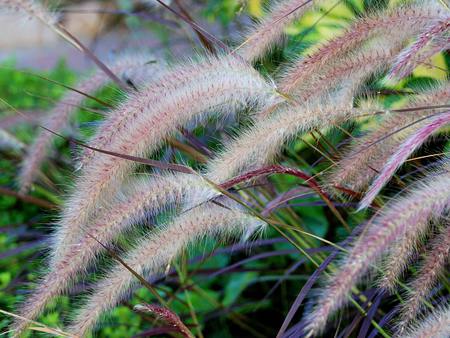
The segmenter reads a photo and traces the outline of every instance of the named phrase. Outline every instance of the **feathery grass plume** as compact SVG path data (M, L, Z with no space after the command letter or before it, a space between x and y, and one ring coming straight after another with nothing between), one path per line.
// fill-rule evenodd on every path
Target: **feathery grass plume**
M447 304L447 307L441 307L435 310L429 315L425 318L417 325L407 333L401 336L401 338L421 338L425 337L440 338L448 338L450 335L450 308Z
M128 101L135 100L137 105L140 96L142 96L142 102L147 101L149 102L153 100L155 102L167 96L167 92L176 92L179 96L182 90L186 90L189 84L195 83L192 79L199 81L204 81L210 72L214 71L214 67L218 67L217 63L206 61L204 65L207 69L203 72L199 72L200 66L196 64L179 64L166 71L161 73L154 81L154 83L143 87L139 96L131 96ZM95 134L89 142L90 146L100 149L104 149L111 144L113 139L118 131L122 130L139 112L134 105L130 107L124 105L118 109L112 111L99 127ZM84 149L83 154L81 158L79 167L82 168L97 154L94 150L88 149Z
M411 73L414 68L418 65L418 61L423 60L423 56L419 55L427 45L435 45L430 49L434 52L432 55L444 49L448 46L448 35L446 35L450 26L450 18L444 18L446 19L439 20L431 25L421 33L413 44L400 53L389 74L391 77L395 77L400 79ZM447 40L445 44L443 40Z
M5 130L0 128L0 150L11 150L19 152L23 151L25 147L25 144L23 143L14 136Z
M213 111L222 114L233 112L244 106L261 106L270 105L280 98L273 87L269 84L252 68L239 58L221 57L208 57L203 62L186 66L185 73L188 77L181 81L177 77L160 80L133 96L107 118L106 126L110 120L115 124L114 137L106 148L107 150L134 156L140 156L157 150L168 136L180 127ZM80 227L85 225L98 204L104 199L108 199L133 167L134 162L103 154L97 154L86 166L77 180L73 192L66 202L61 221L56 233L56 240L54 253L55 257L64 255L67 245L74 242L80 235ZM121 122L117 123L119 115Z
M70 245L63 256L56 257L53 265L48 273L40 281L30 297L24 301L18 311L20 316L28 319L33 320L40 314L48 302L71 287L74 280L85 274L90 263L103 248L99 243L107 245L115 240L119 234L127 230L131 225L136 224L150 214L156 214L166 204L174 205L180 204L184 201L190 201L197 195L205 196L214 192L206 183L194 175L177 173L179 174L166 174L160 178L157 176L152 179L139 178L130 180L118 195L109 208L105 208L102 213L83 228L84 235L79 241ZM27 326L27 322L18 320L14 323L13 328L15 332L22 332Z
M350 52L336 64L327 65L321 68L320 72L313 73L308 79L304 79L295 89L296 96L297 100L310 100L336 87L341 81L345 80L354 82L355 91L362 82L369 76L380 72L388 67L402 47L403 43L411 34L397 34L393 37L383 37L376 39L354 52ZM284 78L281 83L286 83Z
M144 210L155 212L165 205L177 203L186 204L186 208L198 206L219 193L210 187L199 177L193 175L177 174L157 176L152 179L139 181L133 189L128 189L120 199L104 210L103 214L99 216L82 229L83 234L77 242L71 244L72 249L66 250L64 255L59 257L59 263L54 263L50 273L32 297L24 303L26 307L22 311L22 316L29 318L38 314L43 306L54 296L64 291L76 275L83 271L101 248L92 237L103 243L110 243L120 233L124 231L144 214ZM207 175L222 182L241 172L270 161L279 151L285 140L300 130L308 130L312 127L322 125L326 121L334 121L361 113L358 109L343 109L342 112L335 110L337 102L334 97L329 100L333 103L333 107L325 111L320 110L314 113L305 108L293 107L289 110L280 112L263 124L263 129L258 123L259 133L249 134L252 143L256 145L264 138L260 137L261 133L271 136L268 140L263 142L262 148L254 147L237 147L241 149L241 156L236 157L233 148L223 154L220 159L216 159L217 164L207 171ZM348 90L346 96L343 90L335 96L345 102L345 106L351 106L352 90ZM272 150L267 150L267 145L272 146ZM21 322L16 326L20 329ZM216 176L219 172L221 177Z
M425 125L410 135L406 141L402 143L395 153L389 159L381 172L372 184L364 197L359 204L358 211L367 208L372 202L384 186L390 179L398 168L405 162L407 158L425 142L430 136L441 128L450 123L450 112L447 111L436 115L428 120Z
M282 105L266 119L259 121L252 127L242 132L238 138L226 145L222 153L208 163L207 172L208 178L215 182L222 182L245 171L256 169L273 160L287 141L299 133L310 131L313 128L329 127L362 114L367 111L353 107L353 82L349 88L345 87L318 100L300 105L292 103ZM369 107L368 112L372 111Z
M71 116L86 98L85 94L92 94L103 87L111 81L109 77L101 70L97 70L94 74L83 79L79 83L76 87L77 91L68 91L52 110L44 120L43 125L52 131L58 133L67 128ZM46 158L47 154L55 135L44 129L32 144L23 160L18 178L21 193L27 192L35 179L38 172L43 162ZM110 69L120 77L126 76L128 80L139 86L145 81L150 82L152 73L159 71L159 67L150 63L154 59L151 55L139 54L132 55L127 53L120 56L111 64ZM141 74L145 74L146 81Z
M439 37L432 40L430 44L413 56L411 60L403 67L401 73L396 77L400 79L409 75L420 65L424 65L430 68L434 67L431 63L430 59L437 54L443 51L450 49L450 37Z
M450 208L450 172L446 171L423 180L407 195L387 205L368 225L365 231L358 239L344 259L339 269L327 282L316 302L316 306L306 319L308 324L305 332L309 332L309 336L319 334L324 328L331 315L344 304L351 289L395 240L416 229L418 225L427 223L433 218L437 218ZM448 162L445 169L448 169Z
M55 25L58 21L58 17L37 1L27 0L0 0L0 9L4 9L8 10L17 11L23 14L25 14L33 18L37 18L46 25L51 26Z
M430 292L440 275L444 271L446 263L448 262L450 253L450 225L447 223L439 234L433 239L431 247L424 260L421 267L417 273L417 277L409 284L410 291L408 292L407 299L401 306L400 317L400 321L397 325L400 331L404 330L416 317L419 313L422 307L422 304L426 297Z
M333 63L338 64L341 60L338 58L345 55L363 42L378 36L386 36L393 37L391 32L411 34L411 36L417 33L426 25L443 18L447 18L450 16L443 7L436 1L421 1L421 2L410 5L383 11L360 19L355 22L341 35L318 47L317 51L313 52L307 56L300 59L287 69L283 77L283 85L279 87L281 92L294 92L296 87L303 81L307 80L316 73L320 71L322 67Z
M238 234L243 232L250 227L255 228L263 226L261 221L238 210L225 208L214 204L209 203L190 211L186 212L171 222L170 226L163 226L156 231L140 241L136 246L124 259L126 264L139 274L144 275L155 275L162 272L165 267L183 250L191 243L206 236L216 236L222 239L224 235L232 233ZM94 288L86 303L78 313L68 331L83 336L93 327L103 313L116 305L127 293L136 281L132 274L121 265L118 265L111 270L106 275Z
M426 109L418 111L392 114L386 115L378 126L366 134L354 140L346 154L340 159L337 165L325 179L328 186L341 186L354 191L360 191L366 188L370 182L379 172L383 170L384 165L411 133L413 133L423 125L426 121L416 123L417 120L432 115L439 111L435 109ZM411 101L406 108L422 107L433 105L441 105L450 103L450 83L445 83L441 86L416 96L412 96Z
M286 27L288 25L303 15L306 11L319 2L319 0L282 0L275 3L261 21L246 34L241 45L237 47L237 53L249 62L253 62L260 58L274 45L282 38Z

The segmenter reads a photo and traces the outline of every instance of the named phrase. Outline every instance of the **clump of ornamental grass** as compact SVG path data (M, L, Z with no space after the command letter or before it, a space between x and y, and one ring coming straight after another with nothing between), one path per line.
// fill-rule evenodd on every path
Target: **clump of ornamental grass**
M368 104L355 100L365 89L365 82L370 76L379 77L389 70L390 77L403 77L424 60L424 55L440 51L439 43L448 37L448 12L436 1L421 1L372 13L356 20L340 35L324 43L305 56L283 66L275 81L261 74L251 65L282 39L285 27L320 2L287 0L273 5L267 15L243 39L236 49L216 55L201 56L194 61L176 63L153 77L142 68L142 62L111 65L110 70L119 77L127 74L143 85L127 93L126 99L108 113L80 157L79 173L62 209L53 240L49 269L30 296L19 308L20 317L34 320L52 299L70 289L76 280L86 275L98 255L125 233L149 217L170 209L170 218L141 237L114 267L105 270L72 320L68 330L71 334L86 336L104 313L113 308L135 288L137 281L125 265L139 275L155 278L188 247L207 237L222 239L246 237L266 224L259 215L249 212L226 191L235 178L275 162L289 140L315 129L325 130L360 117L385 112L375 98L369 97ZM382 266L390 282L382 287L392 290L414 250L414 244L429 227L429 222L442 222L450 208L450 165L447 161L376 213L325 286L313 309L306 317L306 334L310 336L322 333L330 317L342 306L357 283L386 252L399 259L397 266ZM431 91L412 96L403 113L387 114L380 126L357 142L347 157L341 160L326 184L357 191L366 186L377 176L360 204L361 208L369 207L396 170L433 134L449 124L449 113L441 108L429 109L428 105L447 105L449 100L448 83L443 83ZM203 170L197 171L186 166L167 166L184 172L154 173L141 177L136 176L137 158L154 154L163 147L167 139L188 125L200 125L211 116L237 115L240 111L247 111L250 123L224 144L223 149L208 160ZM417 277L412 283L421 283L422 289L412 293L401 312L400 331L408 330L418 313L448 255L448 235L445 226L432 243ZM23 191L30 185L43 159L50 140L50 134L42 134L28 153L21 176ZM43 126L58 133L66 126L70 114L85 98L80 92L69 92ZM102 73L81 82L78 89L84 93L93 93L112 77ZM438 333L444 332L446 311L440 311L424 325ZM6 1L7 8L14 2L24 12L42 19L33 2ZM18 318L13 325L15 335L20 335L29 323ZM387 136L394 125L408 131ZM323 195L321 188L317 185L315 191ZM69 100L70 107L62 104Z

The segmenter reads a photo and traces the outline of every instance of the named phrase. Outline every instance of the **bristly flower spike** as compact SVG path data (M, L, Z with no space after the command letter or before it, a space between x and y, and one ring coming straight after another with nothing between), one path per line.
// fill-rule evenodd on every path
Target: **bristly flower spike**
M319 1L317 0L282 0L284 1L279 1L271 7L269 11L259 23L245 35L242 43L237 47L236 52L247 61L253 62L262 57L272 46L276 44L282 39L285 28L292 22L300 17L309 9Z
M339 56L343 57L355 47L371 38L385 35L390 36L390 32L394 30L400 33L408 33L412 36L414 32L418 32L427 24L434 21L449 17L449 15L442 7L433 1L424 1L426 2L408 6L392 9L361 19L352 24L342 35L333 39L321 46L316 51L305 57L301 58L286 70L283 79L284 85L279 88L281 92L291 92L303 81L307 80L325 66L330 66L330 63L338 64L340 61Z
M359 205L358 210L361 210L369 206L383 187L393 175L395 172L416 149L420 146L436 131L450 123L450 112L438 113L434 118L429 119L428 123L414 133L403 143L402 143L398 149L388 161L381 172L371 186Z
M432 24L420 34L414 43L399 54L389 74L390 77L394 77L400 79L408 75L418 65L417 61L421 60L420 54L427 46L430 47L434 54L448 46L449 42L448 32L450 25L450 18L444 18ZM436 47L432 47L434 44Z
M397 325L398 330L401 331L405 330L410 323L415 319L420 312L423 302L424 301L441 274L445 269L446 264L449 260L450 250L450 224L444 222L444 227L438 235L436 235L432 242L430 249L425 258L417 274L417 277L410 283L406 301L401 306L400 317L400 321Z
M383 168L385 164L403 142L413 133L422 127L428 120L416 123L417 121L432 115L440 111L439 109L423 109L423 110L408 112L387 114L376 128L355 140L347 152L338 163L338 164L326 178L327 186L341 186L357 192L362 191ZM446 83L433 89L416 96L412 96L409 103L406 108L422 107L442 105L450 103L450 85Z
M306 331L315 336L323 331L328 320L335 311L344 304L351 289L376 261L390 246L396 240L404 236L406 232L415 231L417 225L427 223L433 218L437 218L447 211L450 207L450 172L443 172L442 174L434 175L420 182L416 188L412 190L405 196L387 205L380 214L369 223L367 228L349 251L337 272L331 277L319 296L314 309L307 317L307 327Z
M408 332L399 338L422 338L426 337L439 338L448 338L450 335L450 307L447 303L447 307L441 307L436 309L429 315L423 319L413 328Z
M245 232L249 228L257 228L265 225L261 221L240 211L209 203L193 210L188 211L172 221L170 225L161 227L154 233L142 239L124 259L125 263L140 275L149 275L154 276L162 272L165 267L184 249L191 243L200 239L210 236L218 236L222 239L232 233L237 234ZM87 302L77 314L67 331L83 336L92 328L102 314L117 304L127 293L136 281L131 273L124 266L117 264L95 287Z

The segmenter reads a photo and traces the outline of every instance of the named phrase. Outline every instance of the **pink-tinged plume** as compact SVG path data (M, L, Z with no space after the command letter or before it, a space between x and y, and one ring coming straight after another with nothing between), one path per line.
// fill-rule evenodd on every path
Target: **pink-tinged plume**
M450 308L447 304L446 308L443 307L435 309L432 313L420 321L420 323L407 333L401 336L400 338L422 338L426 337L439 338L448 338L450 335Z
M443 110L435 109L420 109L416 111L387 114L377 126L366 134L356 139L351 145L349 149L326 179L327 185L332 186L341 186L359 192L366 188L375 176L383 170L385 164L405 140L413 133L422 127L429 120L417 121ZM442 105L450 103L450 87L447 82L438 87L411 98L409 103L405 108L424 107ZM335 192L331 188L330 192Z
M450 112L446 112L444 113L440 113L429 119L427 124L418 130L405 141L388 161L379 175L373 183L365 196L360 202L358 210L361 210L368 207L372 202L386 183L388 182L395 172L415 150L419 147L436 131L450 123Z
M306 331L313 335L318 335L324 328L331 315L344 304L352 288L377 260L391 245L394 241L411 231L415 231L416 225L427 223L433 218L437 218L450 208L450 172L445 172L424 180L413 189L405 196L387 205L382 212L369 223L367 228L349 251L348 255L344 259L338 271L328 280L316 302L315 308L307 317L308 326Z
M422 59L423 61L423 56L419 56L426 47L431 45L432 55L442 50L448 48L450 42L449 39L448 32L450 25L450 18L445 18L433 23L426 29L422 32L413 44L400 53L389 74L391 77L395 77L400 79L410 74L414 68L418 65L418 61Z
M108 116L105 122L107 133L111 132L114 137L107 143L106 150L134 156L142 156L155 151L161 147L167 137L186 124L199 119L212 112L222 114L233 113L240 108L271 105L280 99L273 86L265 81L255 70L238 58L224 57L210 57L199 63L187 65L179 70L186 76L180 82L179 77L169 78L163 76L140 92L134 95ZM69 246L83 236L83 227L87 224L90 217L94 218L103 205L113 196L123 180L132 173L135 162L104 154L96 154L83 169L81 175L77 180L73 192L67 201L56 235L54 257L63 257ZM112 130L107 129L114 125Z
M237 53L249 62L253 62L260 58L274 45L282 39L285 27L301 16L316 3L320 1L316 0L283 0L276 3L262 20L252 29L247 33L242 44L237 49Z
M360 19L352 24L343 34L322 45L314 52L305 57L301 58L286 71L283 81L284 85L279 87L281 92L290 92L304 81L309 79L314 74L320 71L323 66L327 67L331 64L338 64L341 58L358 46L363 42L375 37L386 36L392 37L391 31L402 34L406 33L412 36L422 30L423 26L450 16L448 13L441 5L434 1L426 1L407 6L391 9Z
M249 228L256 229L264 225L261 221L240 211L208 203L195 209L184 213L172 221L170 225L162 226L155 232L142 239L124 258L125 263L140 275L149 275L154 276L158 274L190 244L203 238L211 236L223 239L233 234L237 235L243 233ZM129 290L136 284L135 277L123 266L119 264L108 272L104 278L98 282L86 303L77 314L68 331L84 337L92 328L103 313L111 309L128 294Z
M447 223L439 234L433 239L430 250L427 254L420 268L417 273L417 277L409 284L409 290L407 296L407 300L401 305L400 318L400 322L396 325L401 332L415 319L420 312L424 301L437 281L440 275L444 272L446 264L449 260L450 248L450 225Z

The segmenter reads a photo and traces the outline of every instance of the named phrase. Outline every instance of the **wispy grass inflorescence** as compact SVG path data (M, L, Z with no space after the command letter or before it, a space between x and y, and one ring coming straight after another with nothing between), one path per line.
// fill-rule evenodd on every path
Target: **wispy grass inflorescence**
M343 34L318 47L317 51L310 53L307 57L302 57L290 67L285 73L283 81L284 85L279 87L281 92L291 92L302 82L308 79L316 73L320 71L323 66L329 67L333 63L338 64L343 56L363 42L378 36L390 36L391 31L395 31L401 34L413 34L423 29L423 26L449 16L440 5L433 1L426 1L417 4L391 9L360 19L352 24Z
M215 182L222 182L234 176L250 170L256 169L269 162L274 160L286 142L300 133L309 131L313 128L333 125L359 115L363 114L363 110L352 108L351 95L346 96L345 91L340 91L325 98L321 98L320 102L312 102L302 106L295 104L286 104L276 110L266 119L259 122L252 127L242 132L240 136L225 146L225 151L208 163L208 178Z
M442 307L438 308L426 317L419 322L415 327L405 334L400 337L402 338L421 338L425 337L442 338L447 338L450 334L450 308L447 304L447 307Z
M140 156L157 150L168 136L187 123L200 118L206 113L214 112L225 114L246 106L262 106L274 104L279 97L272 85L267 83L257 72L239 59L227 57L210 57L202 62L187 66L187 79L180 82L177 78L170 82L159 80L131 98L114 112L110 114L109 120L117 121L117 117L126 121L115 128L114 138L106 148L107 150L134 156ZM79 238L81 226L85 225L98 204L115 190L120 183L130 172L134 163L123 159L103 154L96 154L83 170L67 203L56 236L55 256L63 256L68 244Z
M326 178L327 185L332 186L341 186L357 192L361 191L366 188L375 176L382 171L385 164L403 142L413 133L422 127L428 121L416 122L440 111L439 109L424 109L407 112L395 113L387 114L380 123L380 124L363 136L356 138L337 165ZM450 87L446 82L442 85L418 95L410 96L410 102L405 108L422 107L444 105L450 103Z
M448 30L450 26L450 18L446 18L433 23L421 33L413 44L407 48L398 56L396 61L393 65L389 75L400 79L410 74L414 68L416 68L419 64L420 60L423 60L423 56L420 55L427 46L431 48L432 54L430 56L448 47L449 41Z
M139 274L154 276L162 272L167 265L183 250L191 243L208 236L218 237L222 239L232 233L238 234L244 232L249 228L257 228L263 226L263 222L238 210L231 209L213 204L207 204L194 210L186 212L174 220L167 226L162 225L157 231L143 238L124 259L126 264ZM126 268L119 264L107 273L105 277L94 287L91 297L78 313L68 331L83 336L92 328L102 314L117 304L127 293L136 281L133 276ZM166 248L161 251L161 247Z
M427 140L430 136L441 128L449 124L450 124L450 112L445 112L443 113L438 113L427 121L425 125L416 131L404 142L400 146L392 156L391 156L378 176L369 188L368 191L364 197L360 202L359 207L360 210L368 207L378 194L383 187L393 175L398 168L405 162L407 158Z
M253 62L262 57L270 48L281 40L286 26L301 16L314 5L321 1L317 0L283 0L285 1L280 1L271 7L267 14L257 25L246 34L241 44L237 49L237 53L249 62Z
M109 77L99 69L93 74L80 81L75 90L69 90L49 113L43 122L43 126L55 133L59 133L68 127L70 118L86 98L85 94L89 95L93 94L111 81ZM26 193L35 179L41 165L45 159L55 135L44 129L34 141L23 160L18 179L21 193ZM131 55L127 53L119 57L111 64L110 68L117 76L121 78L126 76L128 81L132 81L137 86L142 85L142 81L151 82L151 76L159 70L159 65L149 63L149 61L154 61L154 57L144 54L139 54ZM141 73L147 77L147 81L143 79Z
M383 37L372 41L364 46L349 53L344 57L337 64L325 65L317 72L302 81L298 83L296 87L290 87L290 92L296 93L296 101L310 100L318 97L338 86L343 81L347 82L352 81L356 92L366 78L370 76L375 76L387 69L395 57L401 49L405 40L411 36L409 32L404 34L398 34L392 38ZM282 79L281 83L284 84L287 79Z
M426 255L417 273L417 277L409 284L409 290L407 294L407 300L401 305L400 318L400 323L397 324L399 331L403 331L417 316L420 312L424 301L439 277L444 270L446 265L449 260L450 250L450 226L444 222L443 227L439 234L438 233L432 241L430 249Z
M395 240L399 240L407 233L415 231L417 227L427 223L433 218L437 218L450 208L450 172L444 172L425 179L406 195L387 205L380 214L375 217L368 225L366 229L352 247L342 262L339 269L328 281L317 300L314 310L308 314L307 320L308 324L306 331L313 335L317 334L322 331L331 315L344 304L351 289Z

